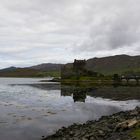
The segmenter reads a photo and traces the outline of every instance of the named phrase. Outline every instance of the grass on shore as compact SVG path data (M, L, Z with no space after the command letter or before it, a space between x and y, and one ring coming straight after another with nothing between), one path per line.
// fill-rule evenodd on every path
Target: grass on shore
M140 140L140 128L138 128L132 132L132 136L137 138L137 140Z

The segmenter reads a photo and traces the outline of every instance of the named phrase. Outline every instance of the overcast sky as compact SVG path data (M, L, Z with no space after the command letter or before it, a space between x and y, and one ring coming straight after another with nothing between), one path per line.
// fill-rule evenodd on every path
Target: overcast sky
M63 63L72 62L74 58L80 59L106 56L119 54L140 55L140 0L0 0L0 68L12 66L21 66L21 67L33 65L41 63L46 63L50 62L55 63Z

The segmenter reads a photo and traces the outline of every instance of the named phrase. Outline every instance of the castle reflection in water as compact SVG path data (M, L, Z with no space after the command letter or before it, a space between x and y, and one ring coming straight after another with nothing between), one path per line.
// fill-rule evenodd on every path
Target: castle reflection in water
M107 98L105 99L120 100L128 100L135 99L140 100L140 89L139 85L138 87L125 87L121 86L117 87L109 86L111 87L101 87L97 88L93 87L88 88L84 87L80 88L82 87L80 87L64 86L61 86L61 96L69 96L73 97L73 101L76 102L86 102L86 99L88 96L96 98L96 97Z
M84 89L76 88L72 89L74 88L70 89L66 88L68 89L62 88L61 89L61 96L72 96L75 103L76 102L85 102L85 100L87 96L87 91Z
M135 99L140 100L140 86L112 86L94 87L89 87L85 85L83 86L76 85L74 86L69 85L53 84L30 84L32 85L27 85L33 87L45 90L59 90L60 92L60 96L69 96L73 97L73 101L76 102L86 102L86 99L88 96L96 98L97 97L109 99L122 101L127 100L131 100Z

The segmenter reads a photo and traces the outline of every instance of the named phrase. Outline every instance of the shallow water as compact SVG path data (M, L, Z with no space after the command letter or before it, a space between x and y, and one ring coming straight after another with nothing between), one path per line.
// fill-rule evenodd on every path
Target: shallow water
M38 82L43 79L35 78L0 78L0 139L5 140L40 140L42 136L50 135L63 126L67 126L76 123L82 123L88 120L92 120L97 119L104 115L108 115L123 110L127 110L132 109L139 105L140 105L140 99L136 98L129 100L115 100L111 99L107 96L103 97L104 96L97 96L97 93L104 92L104 90L100 90L88 93L83 93L84 96L79 97L72 90L72 94L66 87L65 92L64 92L61 87L58 83L52 84L54 83L44 83ZM112 90L106 89L108 92L112 92ZM135 90L139 93L138 89ZM115 89L117 94L117 89ZM123 95L124 90L122 90Z

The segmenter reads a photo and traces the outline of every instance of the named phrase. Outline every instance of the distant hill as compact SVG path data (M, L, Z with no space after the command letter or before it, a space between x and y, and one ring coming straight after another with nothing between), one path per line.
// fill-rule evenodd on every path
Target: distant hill
M115 56L106 57L100 58L94 58L87 60L87 63L86 68L90 70L96 71L104 74L110 74L119 73L123 73L129 71L139 71L140 73L140 56L135 56L121 55L117 55Z
M1 69L0 72L10 72L16 70L18 68L11 66L13 67L4 68L6 69Z
M117 55L115 56L111 56L107 57L97 58L88 59L86 62L86 69L97 72L107 75L113 74L116 73L121 74L127 72L133 71L138 72L140 72L140 56L136 56L122 55ZM70 68L74 65L71 63L68 64L66 64L65 67Z
M120 55L115 55L117 56L112 56L100 58L96 58L88 59L86 62L86 69L105 74L106 75L112 74L116 73L121 74L125 72L131 71L140 72L140 56L136 56ZM54 76L60 76L60 73L62 64L55 64L49 63L46 63L26 68L21 68L11 67L0 70L0 77L35 77ZM64 66L71 68L73 66L72 63L69 63Z
M57 64L47 63L43 63L45 64L36 65L28 68L42 71L60 71L61 69L62 64Z
M8 68L0 70L0 77L39 77L40 71L32 69L26 68L15 68L9 67L11 68Z
M54 76L60 76L61 66L61 64L57 64L45 63L47 64L42 64L34 66L24 68L8 67L10 68L1 69L0 72L0 77L39 77L52 76L56 77Z

